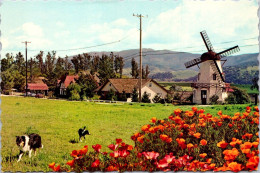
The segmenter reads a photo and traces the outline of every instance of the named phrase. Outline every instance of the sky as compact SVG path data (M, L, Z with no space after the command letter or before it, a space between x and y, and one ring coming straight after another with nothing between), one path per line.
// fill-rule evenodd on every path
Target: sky
M257 17L258 4L257 0L245 0L241 1L231 0L155 0L110 0L106 1L96 0L56 0L52 1L48 0L40 0L36 1L28 0L18 1L10 0L2 1L0 9L1 15L1 40L2 46L1 57L5 57L6 52L16 54L20 51L25 53L25 46L24 41L29 41L28 48L28 57L35 57L41 50L46 53L53 50L57 51L57 55L63 57L66 55L70 56L86 52L101 51L119 51L131 49L139 49L140 19L132 14L142 14L142 47L158 50L165 50L180 51L196 53L202 53L207 50L199 33L205 29L216 52L218 52L234 46L239 45L241 51L236 54L255 53L259 53L258 38L258 15Z

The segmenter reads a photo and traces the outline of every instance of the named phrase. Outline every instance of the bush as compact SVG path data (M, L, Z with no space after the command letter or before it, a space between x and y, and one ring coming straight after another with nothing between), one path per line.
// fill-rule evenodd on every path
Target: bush
M146 91L145 91L142 97L142 100L140 100L144 103L150 103L151 101L149 98L149 96Z
M233 117L223 114L219 111L217 117L193 107L191 111L183 111L179 109L174 110L174 113L167 119L159 120L155 117L151 118L151 123L142 126L141 131L134 133L131 139L135 142L135 146L128 145L120 139L116 139L115 143L110 144L108 147L111 151L109 153L101 151L102 146L98 144L92 146L94 152L88 152L88 145L79 150L73 150L71 153L72 160L67 162L68 166L62 165L56 165L54 162L48 165L54 171L74 172L89 171L117 171L121 172L130 171L201 171L230 171L237 172L242 170L247 171L257 170L259 160L258 151L259 140L258 136L259 112L258 107L255 107L255 112L251 112L251 107L247 107L244 113L236 113Z
M233 93L228 96L225 101L229 104L243 104L250 103L250 97L245 90L240 89L236 87L232 87L233 91L234 89Z
M76 91L78 90L73 90L69 93L71 93L71 97L70 95L69 100L81 100L81 98L78 92Z
M210 97L210 104L218 104L218 102L219 96L217 95L212 95L214 96Z
M162 100L159 94L156 94L154 98L153 97L153 102L156 103L161 103L161 99Z
M132 94L132 102L138 102L138 95L137 90L138 89L134 88Z

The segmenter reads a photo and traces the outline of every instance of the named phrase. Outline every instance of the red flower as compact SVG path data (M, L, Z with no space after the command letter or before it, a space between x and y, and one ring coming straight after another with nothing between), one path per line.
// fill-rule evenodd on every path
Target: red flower
M179 109L174 110L174 114L177 115L179 115L182 111L182 110L178 108Z
M122 139L116 139L116 144L118 144L122 143Z
M259 156L253 156L255 157L251 157L248 161L246 165L247 168L251 170L257 170L258 165L259 161Z
M195 113L197 111L197 107L192 107L192 109Z
M208 155L205 153L203 153L199 155L201 158L204 158Z
M70 167L74 166L74 160L71 160L66 163L66 164L70 166Z
M50 168L55 172L61 171L60 170L60 165L57 165L57 167L55 167L55 162L54 162L50 164L49 163L49 168Z
M101 149L102 146L98 144L94 145L92 145L92 147L95 151L99 153Z
M99 166L100 162L98 158L97 160L96 160L92 163L91 167L95 168Z
M107 147L113 151L118 147L118 144L114 145L115 144L111 144Z
M198 139L200 138L201 134L200 133L196 133L192 135Z
M154 123L158 120L157 119L156 117L152 117L151 122Z
M162 169L168 167L168 162L164 159L160 160L159 159L159 163L157 162L155 163L157 167L157 168Z
M145 156L145 158L149 160L156 159L159 155L159 153L153 151L151 152L145 152L141 153Z

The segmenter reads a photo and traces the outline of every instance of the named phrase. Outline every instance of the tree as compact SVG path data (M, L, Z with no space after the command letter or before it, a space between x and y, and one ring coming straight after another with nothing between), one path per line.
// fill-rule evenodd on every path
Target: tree
M2 78L1 83L1 90L4 91L11 91L12 87L13 89L14 83L14 75L12 74L10 69L7 70L3 72L1 72L1 80Z
M85 53L83 53L83 57L84 65L83 63L84 70L87 70L91 68L91 56L89 54Z
M67 54L65 57L64 64L64 68L67 73L72 69L72 64L69 62Z
M111 78L114 78L115 76L114 70L111 64L112 62L111 63L111 58L106 55L103 54L99 64L98 72L99 74L98 78L99 77L102 85L105 81L106 81Z
M142 97L142 102L146 103L150 103L151 101L149 98L149 96L146 91L145 91Z
M134 58L133 57L131 63L132 67L131 70L131 74L133 78L138 78L139 74L138 69L138 65Z
M13 85L14 83L13 87L19 91L24 91L25 89L25 76L24 76L19 72L16 70L15 72L14 70L13 77L14 75Z
M124 61L123 57L119 57L119 70L120 78L122 78L123 68L125 64L124 65Z
M79 64L80 63L78 57L76 56L74 56L71 61L74 66L75 72L76 73L78 73L80 69Z
M252 79L252 84L250 88L251 88L251 90L255 89L259 90L258 82L259 78L257 77L256 77Z
M132 94L132 102L138 102L138 95L137 90L138 89L134 88Z
M215 96L214 94L211 98L210 96L210 104L217 104L218 102L219 96L215 94Z
M116 101L117 100L117 96L115 95L115 91L112 89L111 88L107 94L106 98L107 100Z
M230 104L242 104L249 103L250 101L250 97L245 90L240 89L236 87L232 87L233 91L234 89L233 93L228 96L225 101L229 103Z
M36 58L38 62L37 61L38 67L40 70L41 74L47 73L45 71L45 66L43 62L43 51L39 51L41 52L36 56Z
M76 84L77 82L81 88L80 95L82 99L85 97L93 98L92 97L94 96L94 91L98 86L98 85L93 76L89 74L84 74L82 73L78 76L80 77L76 80Z
M10 69L13 63L13 60L14 58L12 54L8 53L6 54L6 58L1 59L1 72L3 72L9 69L9 67Z
M122 101L127 101L127 97L125 91L123 91L121 96L120 99Z
M66 93L69 100L80 100L80 96L79 94L81 90L80 84L79 86L77 83L73 83L69 85L66 90Z
M15 69L21 74L25 74L25 61L22 54L21 53L20 51L17 55L16 53L14 64L15 64Z
M119 72L120 62L119 56L116 56L114 62L114 69L117 74Z
M46 68L46 74L47 76L52 73L54 72L55 66L56 55L56 51L52 51L51 54L49 51L48 54L46 56L45 66Z
M150 66L146 65L145 72L144 79L148 79L149 73L150 75L149 67Z
M93 74L98 71L100 62L100 57L97 55L95 55L92 60L91 65L91 74Z
M64 75L66 71L65 70L65 62L63 58L60 57L59 56L55 65L55 68L54 73L56 74L56 78L58 79L63 75Z

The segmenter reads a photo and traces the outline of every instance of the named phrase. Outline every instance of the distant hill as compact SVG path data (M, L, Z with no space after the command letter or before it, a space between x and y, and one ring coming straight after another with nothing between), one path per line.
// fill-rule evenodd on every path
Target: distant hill
M181 81L191 81L196 79L196 76L199 70L197 66L192 67L188 69L185 68L184 63L193 59L197 58L201 56L200 54L196 54L184 52L178 52L167 50L163 50L143 49L143 66L149 65L150 71L150 77L160 80L165 80L170 81L168 80ZM258 61L257 59L258 53L254 53L250 54L246 54L234 56L230 56L226 58L222 58L227 60L224 64L223 68L226 75L227 80L232 81L232 76L236 74L229 75L228 73L234 72L236 70L229 70L232 69L240 69L243 76L243 73L248 74L246 71L247 67L258 66ZM139 61L139 49L132 49L130 50L125 50L117 52L112 52L116 55L122 56L125 60L124 73L126 75L130 75L131 65L131 61L134 57L138 63ZM88 52L93 55L96 54L100 55L105 54L110 55L111 52ZM252 75L254 76L257 74L253 70ZM163 72L167 76L168 74L168 77L163 76ZM171 72L172 76L170 79L169 77ZM249 81L252 78L249 76ZM238 78L236 82L240 79Z

